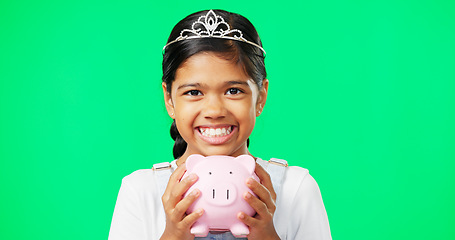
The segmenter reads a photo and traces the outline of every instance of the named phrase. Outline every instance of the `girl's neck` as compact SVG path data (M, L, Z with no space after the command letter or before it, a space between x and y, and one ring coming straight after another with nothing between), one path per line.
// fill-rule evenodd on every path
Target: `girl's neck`
M196 153L189 152L188 149L187 149L184 154L180 157L178 158L176 162L177 166L179 166L185 163L186 159L191 155ZM245 155L244 154L252 156L255 160L256 159L248 150L247 148L246 151L242 151L234 153L234 154L228 156L237 157L241 155Z

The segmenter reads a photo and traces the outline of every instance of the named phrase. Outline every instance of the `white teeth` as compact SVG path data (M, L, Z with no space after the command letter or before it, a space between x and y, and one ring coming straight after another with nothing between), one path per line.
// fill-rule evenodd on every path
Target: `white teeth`
M232 126L228 126L230 127L220 128L199 128L200 133L204 136L209 137L219 137L227 135L231 133L232 131Z

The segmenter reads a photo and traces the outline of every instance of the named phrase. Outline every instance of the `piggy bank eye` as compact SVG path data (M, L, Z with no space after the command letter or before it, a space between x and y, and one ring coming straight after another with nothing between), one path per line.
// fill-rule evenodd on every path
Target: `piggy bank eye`
M211 173L213 172L209 172L209 175L213 174Z
M233 174L231 170L229 173L232 174Z

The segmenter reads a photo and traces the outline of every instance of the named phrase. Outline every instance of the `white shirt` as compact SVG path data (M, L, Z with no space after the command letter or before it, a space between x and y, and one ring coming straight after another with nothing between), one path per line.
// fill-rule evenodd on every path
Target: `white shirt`
M332 239L328 219L319 188L313 177L309 174L307 169L294 166L289 166L285 173L281 189L277 196L276 205L276 210L274 216L274 225L278 234L281 239L300 240L327 240ZM165 215L161 200L161 196L159 188L154 175L155 171L151 169L138 170L123 178L122 184L119 192L113 216L109 236L109 240L158 240L164 231L165 227ZM258 158L257 162L267 169L268 162ZM174 160L171 164L173 171L177 167Z

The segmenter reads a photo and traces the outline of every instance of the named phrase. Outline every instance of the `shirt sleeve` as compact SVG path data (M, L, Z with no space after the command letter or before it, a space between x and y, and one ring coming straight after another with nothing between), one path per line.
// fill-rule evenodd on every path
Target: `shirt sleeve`
M293 236L289 239L316 240L332 240L327 214L323 202L319 187L314 178L309 174L303 178L293 202L295 213L291 216L293 224L292 223L294 229L291 231Z
M146 240L146 234L144 228L143 214L140 209L140 204L138 192L134 190L134 189L130 184L126 176L122 181L114 211L109 234L109 240Z

